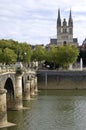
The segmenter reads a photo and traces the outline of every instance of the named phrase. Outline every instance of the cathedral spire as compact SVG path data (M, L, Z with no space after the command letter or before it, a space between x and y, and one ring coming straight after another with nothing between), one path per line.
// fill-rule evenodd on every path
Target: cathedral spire
M71 12L71 8L70 11L69 19L73 18L72 17Z
M70 8L69 20L68 22L69 26L73 26L73 22L72 17L71 10Z
M58 9L58 15L57 22L57 26L61 26L61 22L60 13L60 9Z

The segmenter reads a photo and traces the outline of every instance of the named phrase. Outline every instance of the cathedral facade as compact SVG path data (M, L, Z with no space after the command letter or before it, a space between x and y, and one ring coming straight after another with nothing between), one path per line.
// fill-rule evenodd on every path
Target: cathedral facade
M56 46L68 44L75 45L79 46L78 45L78 41L77 38L73 38L73 22L71 10L70 9L69 16L68 23L64 17L64 19L62 22L60 14L60 9L58 9L58 13L57 24L57 38L55 39L51 38L53 39L50 39L50 45L53 44L58 45Z

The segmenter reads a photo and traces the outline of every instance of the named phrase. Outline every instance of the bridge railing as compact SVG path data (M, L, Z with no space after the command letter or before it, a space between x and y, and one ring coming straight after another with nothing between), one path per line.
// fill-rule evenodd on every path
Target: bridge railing
M0 66L0 75L1 73L12 72L16 72L16 68L15 65L2 65L4 66ZM22 71L24 72L35 73L36 69L34 69L27 67L29 68L23 67Z
M0 73L11 72L15 72L15 66L14 66L2 65L4 66L0 66Z

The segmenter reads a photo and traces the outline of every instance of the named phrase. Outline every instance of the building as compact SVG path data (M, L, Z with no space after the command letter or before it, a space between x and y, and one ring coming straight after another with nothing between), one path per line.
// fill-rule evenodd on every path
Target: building
M67 22L65 18L64 18L63 22L62 22L60 14L60 9L58 9L58 13L57 24L57 38L53 39L55 38L50 39L50 45L57 45L57 46L66 44L77 45L78 47L78 42L77 38L73 38L73 22L71 10L70 10L68 22Z
M82 50L86 50L86 37L82 44Z

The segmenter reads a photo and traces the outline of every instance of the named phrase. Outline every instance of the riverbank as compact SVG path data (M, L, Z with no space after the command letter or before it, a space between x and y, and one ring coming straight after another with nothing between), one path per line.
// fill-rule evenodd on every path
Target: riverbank
M65 71L49 70L39 70L37 71L38 81L38 89L64 89L62 90L69 89L86 89L86 71Z

